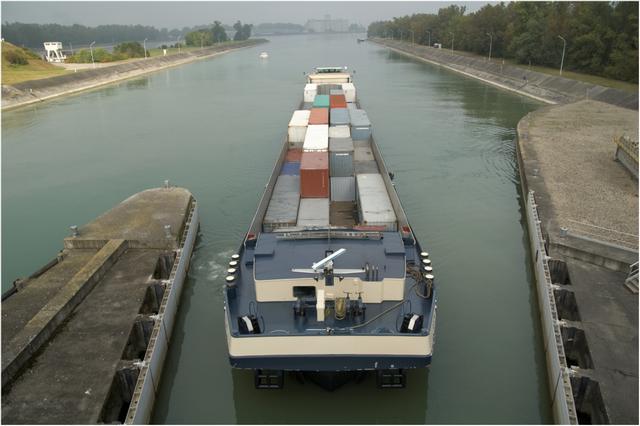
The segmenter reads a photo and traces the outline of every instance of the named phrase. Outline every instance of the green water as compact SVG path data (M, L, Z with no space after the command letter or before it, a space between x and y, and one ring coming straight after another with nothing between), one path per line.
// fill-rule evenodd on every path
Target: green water
M71 224L84 224L135 192L162 184L165 179L190 189L201 204L201 233L186 286L152 421L159 423L544 423L551 421L544 363L517 178L514 141L517 120L540 105L435 67L417 62L369 43L357 44L355 35L274 37L269 44L172 69L110 87L2 114L2 288L7 289L15 278L29 274L55 256ZM286 132L287 121L301 97L305 71L317 65L347 65L354 70L359 97L374 125L374 132L415 232L433 259L439 293L435 355L430 370L410 372L407 390L376 390L372 379L358 385L349 385L333 393L289 380L281 391L254 391L251 373L230 370L226 356L221 289L226 260L237 247L251 219ZM268 50L269 60L258 60L258 52Z

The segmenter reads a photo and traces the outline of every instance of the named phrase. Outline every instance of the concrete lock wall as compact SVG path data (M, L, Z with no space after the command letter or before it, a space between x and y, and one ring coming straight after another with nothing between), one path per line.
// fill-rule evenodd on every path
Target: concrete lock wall
M155 321L154 327L140 371L132 399L128 411L125 424L149 424L151 414L160 383L162 370L171 338L177 310L183 286L186 279L192 252L197 234L199 221L199 212L197 203L194 199L191 212L187 221L183 239L177 252L173 267L168 280L161 305Z
M471 57L453 53L445 49L439 49L397 41L374 38L374 42L384 45L402 53L410 54L424 60L448 67L453 70L515 92L549 103L567 103L585 99L592 99L631 109L638 110L638 94L605 87L558 76L554 76L505 64L500 60L489 61L485 58Z

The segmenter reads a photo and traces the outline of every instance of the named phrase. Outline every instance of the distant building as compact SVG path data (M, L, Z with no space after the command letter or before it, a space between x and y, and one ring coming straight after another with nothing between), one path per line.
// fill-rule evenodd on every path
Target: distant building
M305 26L306 31L311 32L323 33L332 32L349 32L349 24L348 20L344 19L331 19L331 15L325 15L324 19L318 19L308 20Z

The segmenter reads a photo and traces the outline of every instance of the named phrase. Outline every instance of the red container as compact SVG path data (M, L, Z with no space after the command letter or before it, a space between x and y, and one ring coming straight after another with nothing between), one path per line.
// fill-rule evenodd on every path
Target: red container
M328 152L303 152L302 155L300 170L300 181L301 197L306 198L329 198L329 165Z
M346 99L344 95L330 95L330 108L347 108L347 106Z
M302 153L302 149L289 149L287 152L285 162L299 162L301 161Z
M308 125L329 125L329 110L326 108L312 108L310 114Z

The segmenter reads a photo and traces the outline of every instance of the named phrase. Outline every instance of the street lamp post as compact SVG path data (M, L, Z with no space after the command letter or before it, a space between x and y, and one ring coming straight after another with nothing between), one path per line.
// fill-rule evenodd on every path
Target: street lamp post
M558 36L563 42L563 47L561 63L560 68L560 75L562 75L564 58L565 55L566 41L563 37L558 35Z
M453 53L454 47L455 34L452 32L449 33L452 35L452 41L451 50Z
M426 30L428 33L428 44L430 48L431 46L431 30Z
M93 52L92 48L95 43L95 41L94 41L90 44L90 48L92 63L92 64L95 69L95 64L94 59Z
M176 44L177 42L179 52L178 53L182 52L181 51L181 45L179 41L181 36L177 36Z
M491 60L492 46L492 34L488 33L487 34L490 38L490 44L489 57L489 61Z
M415 44L414 31L412 30L407 30L411 33L412 39L412 44Z
M201 43L201 49L203 48L203 44L204 32L201 31L200 33Z
M147 54L146 45L147 38L145 38L143 42L144 53L145 59L147 58Z

